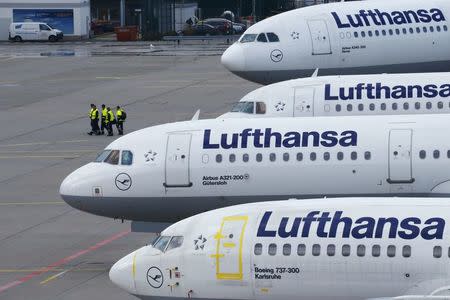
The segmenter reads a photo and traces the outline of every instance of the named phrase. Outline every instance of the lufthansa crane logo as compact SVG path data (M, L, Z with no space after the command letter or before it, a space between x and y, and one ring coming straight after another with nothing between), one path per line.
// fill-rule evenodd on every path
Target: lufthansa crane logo
M152 266L154 267L149 268L147 272L147 281L151 287L155 288L157 289L161 287L164 281L163 275L161 271L158 267Z
M276 49L272 51L270 57L272 61L278 63L276 62L280 62L283 58L283 54L281 50Z
M118 189L122 191L126 191L127 190L131 187L132 183L131 177L127 174L125 173L121 173L117 175L115 179L115 184Z

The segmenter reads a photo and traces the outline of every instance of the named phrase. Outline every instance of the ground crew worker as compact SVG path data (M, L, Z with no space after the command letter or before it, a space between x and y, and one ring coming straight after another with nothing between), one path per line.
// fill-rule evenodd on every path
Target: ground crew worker
M91 109L89 113L90 123L91 127L91 131L87 134L91 135L94 134L99 135L99 127L98 123L99 119L99 113L97 108L96 105L92 104L91 105Z
M117 125L118 133L119 135L123 135L123 125L125 120L127 116L125 111L119 106L117 106L116 109Z
M106 108L105 104L102 104L101 107L102 107L101 114L102 112L101 119L101 135L104 135L104 132L106 128L107 109Z
M107 124L108 136L113 136L113 129L112 125L117 123L113 112L110 107L107 107Z

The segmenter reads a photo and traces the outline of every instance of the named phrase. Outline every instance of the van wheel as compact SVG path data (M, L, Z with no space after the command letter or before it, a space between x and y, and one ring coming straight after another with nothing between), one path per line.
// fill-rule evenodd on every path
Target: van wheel
M49 37L49 41L52 42L56 42L57 41L57 37L53 35Z
M21 42L22 40L23 39L19 36L15 36L13 40L16 42Z

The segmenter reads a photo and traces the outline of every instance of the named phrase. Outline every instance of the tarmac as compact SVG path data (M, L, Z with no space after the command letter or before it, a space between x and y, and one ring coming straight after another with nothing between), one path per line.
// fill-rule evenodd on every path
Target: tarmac
M220 55L228 45L217 43L201 43L179 46L169 43L129 43L100 43L72 42L55 44L43 43L0 44L0 298L9 300L30 299L78 299L136 299L115 286L109 281L108 272L113 263L126 254L151 242L155 234L130 233L130 223L91 215L75 210L64 203L59 196L59 186L64 177L77 168L94 159L98 153L117 137L89 136L89 103L104 104L112 107L119 104L127 111L126 132L158 124L190 119L197 109L201 109L200 118L213 118L229 110L232 104L259 86L232 75L220 63ZM72 52L80 55L64 55ZM56 55L44 55L40 53L52 53Z

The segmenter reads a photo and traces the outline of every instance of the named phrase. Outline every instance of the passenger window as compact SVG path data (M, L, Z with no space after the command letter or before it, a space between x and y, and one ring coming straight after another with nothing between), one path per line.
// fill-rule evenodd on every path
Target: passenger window
M263 157L261 153L257 153L259 154L256 154L256 160L257 162L261 162L263 159Z
M327 248L327 255L330 256L334 256L335 254L335 245L333 244L329 244Z
M450 158L450 150L448 150L447 153L447 158Z
M396 28L396 30L395 31L397 35L400 35L400 29Z
M265 33L260 33L257 38L257 41L260 42L267 42L267 39Z
M404 247L403 245L402 253L403 257L410 257L411 255L411 247L409 245L405 245Z
M288 256L291 255L291 244L284 244L283 247L283 254L284 256Z
M298 257L299 256L305 256L306 252L306 245L304 244L299 244L297 250Z
M269 243L268 253L269 255L274 256L276 255L277 249L277 245L273 243L271 243L270 245Z
M276 159L276 154L274 153L270 153L269 158L271 162L274 162Z
M448 26L447 25L443 25L443 27L444 31L448 31Z
M249 155L247 154L243 154L243 158L242 158L244 162L248 162L249 160Z
M393 30L391 29L389 29L388 33L389 31L389 35L393 35Z
M410 109L409 108L409 103L405 102L403 105L403 109L406 110Z
M164 252L165 249L171 238L172 237L166 236L162 236L154 243L153 247L156 249L161 250L159 251Z
M236 161L236 155L234 154L230 154L229 156L229 160L232 164L233 163Z
M420 103L421 102L416 102L415 105L415 109L418 110L419 110L421 106Z
M120 157L120 151L118 150L112 150L110 154L108 156L105 161L105 163L108 163L114 165L118 165Z
M297 156L297 161L302 161L303 159L303 154L301 153L297 153L296 158ZM450 150L449 151L450 153Z
M315 161L317 157L317 154L315 152L311 152L313 153L310 153L310 159L311 161Z
M381 249L380 245L373 245L372 250L372 256L375 257L379 257L381 253Z
M405 28L402 29L403 34L407 35L405 34L407 34L407 29Z
M365 160L370 160L371 158L371 152L367 151L366 151L364 155Z
M429 32L434 32L434 27L432 26L430 26L429 30L431 31Z
M426 104L426 108L428 109L432 109L432 103L431 102L427 102Z
M278 36L274 33L272 32L268 32L267 35L269 42L278 42L280 41Z
M346 244L342 246L342 254L345 258L346 257L350 255L350 245Z
M386 30L383 29L382 31L382 35L385 36L386 36Z
M418 27L416 27L416 33L420 33L420 28Z
M413 28L409 28L409 31L412 35L414 33L414 29Z
M437 105L438 107L438 109L442 109L444 105L443 106L443 102L439 101Z
M387 248L387 256L390 257L395 257L396 253L396 249L395 245L389 245Z
M422 159L425 159L426 157L426 151L425 150L421 150L419 153L419 157Z
M364 109L364 105L363 104L359 104L358 106L358 110L361 111L365 110Z
M319 244L314 244L312 248L312 255L315 256L319 256L320 254L320 248L321 248Z
M427 27L424 26L423 28L423 32L426 33L427 31Z
M337 112L340 112L341 110L342 109L340 104L337 104L335 108Z
M351 160L357 160L357 152L353 151L352 153L351 151Z
M361 257L365 256L366 247L363 245L358 245L357 250L357 256Z
M344 159L344 153L342 152L338 152L337 155L337 159L340 161Z
M221 154L217 154L216 157L216 161L217 163L221 163L222 161L222 155Z
M379 30L375 30L375 35L378 37L380 35Z
M283 159L285 162L289 161L289 153L284 153L283 155Z
M182 236L173 236L166 250L166 252L173 249L181 247L182 244L184 239Z
M254 250L254 254L257 255L261 255L262 253L262 244L260 243L256 243L258 244L255 244Z
M441 27L440 26L436 26L436 30L439 32L441 32Z
M371 30L368 31L368 36L371 37L373 36L373 34Z
M112 150L105 150L103 151L99 154L95 160L95 162L103 162L106 158L107 157L108 157L111 151Z
M435 246L433 249L433 257L436 258L440 258L442 255L442 250L441 246Z
M375 104L371 103L369 106L369 110L372 111L376 110L375 109Z
M347 107L347 111L350 112L354 109L353 108L352 104L348 104Z
M124 165L132 165L133 161L133 155L131 151L125 150L123 151L122 152L122 157L121 164Z
M358 38L358 32L354 32L354 37L357 38Z
M329 161L330 159L330 153L328 152L324 152L323 157L325 161Z
M365 31L362 31L361 34L362 37L365 37L366 35Z
M266 112L266 104L263 102L256 102L256 114L265 114Z
M387 104L383 103L380 105L380 109L384 111L386 110L386 105Z
M398 106L398 104L396 103L392 103L392 108L393 110L397 110Z
M440 155L440 151L438 150L434 150L433 153L433 158L435 159L439 159Z

